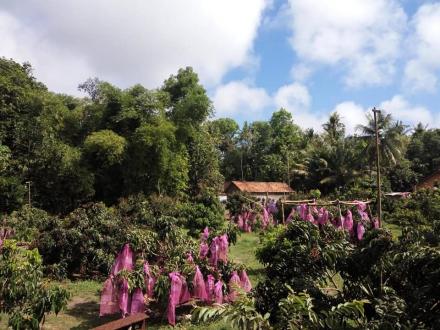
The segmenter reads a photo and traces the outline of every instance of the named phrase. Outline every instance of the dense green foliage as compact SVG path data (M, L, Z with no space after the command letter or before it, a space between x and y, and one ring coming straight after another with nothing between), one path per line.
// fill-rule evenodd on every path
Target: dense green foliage
M212 105L196 74L189 68L182 70L165 81L160 89L148 90L139 85L123 90L97 79L90 79L78 87L89 95L84 99L51 93L33 77L30 65L20 65L10 60L0 59L0 165L1 211L9 212L20 207L25 201L25 182L30 180L33 204L47 211L66 214L85 202L100 201L113 205L119 198L138 193L156 193L182 197L200 195L207 191L216 192L224 181L219 169L219 154L214 139L205 123L212 112Z
M52 312L58 314L66 305L69 295L67 291L58 287L53 286L43 281L42 260L36 249L29 249L25 246L21 246L14 240L8 238L0 249L0 284L0 312L9 314L9 326L13 329L40 329L40 323L44 321L45 314Z
M434 222L440 220L440 190L423 189L411 194L411 198L387 201L385 208L386 212L384 215L386 221L392 223L402 226L415 226L417 227L421 225L428 226L432 226Z
M147 198L141 195L137 195L120 201L115 207L108 207L101 203L90 203L76 209L63 217L52 216L40 209L24 207L20 210L13 213L3 221L5 225L14 228L17 239L28 242L33 246L37 247L42 256L47 273L57 277L70 277L74 275L89 276L98 276L107 274L116 254L124 243L128 242L152 256L157 254L161 239L170 234L169 229L177 227L184 231L186 239L191 239L186 235L186 231L195 238L199 237L200 233L206 226L214 233L229 232L232 243L236 238L237 233L234 226L228 224L224 219L224 210L216 198L212 197L201 198L196 202L181 202L175 199L153 195Z
M259 284L255 291L255 306L261 314L270 313L272 322L276 324L286 324L293 314L298 316L294 324L314 328L366 328L370 329L397 328L436 328L440 325L438 298L440 292L439 279L440 252L438 242L438 224L429 230L405 229L398 242L394 242L390 234L382 229L368 231L365 238L357 244L349 242L343 232L328 226L320 228L306 221L294 221L285 228L279 228L264 238L263 245L257 252L257 256L266 266L267 279ZM363 303L357 314L351 314L350 321L344 325L340 323L333 326L327 324L326 315L342 304L352 304L357 301ZM313 319L305 306L310 303L313 299L313 313L320 314L318 318L323 324L311 326ZM300 309L287 312L284 304L287 299L300 305L306 312ZM306 296L299 294L302 298L292 297L292 292L306 292Z

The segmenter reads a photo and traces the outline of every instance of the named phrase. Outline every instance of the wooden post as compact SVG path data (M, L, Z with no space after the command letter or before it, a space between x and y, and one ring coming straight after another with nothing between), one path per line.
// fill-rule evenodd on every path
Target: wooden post
M282 215L282 220L283 224L285 224L285 220L284 207L284 202L285 201L281 200Z
M376 143L376 157L377 179L377 213L378 217L379 227L381 227L381 222L382 220L381 215L382 211L381 202L381 183L380 168L379 139L379 135L377 119L377 114L381 112L375 108L373 108L374 120L375 127Z

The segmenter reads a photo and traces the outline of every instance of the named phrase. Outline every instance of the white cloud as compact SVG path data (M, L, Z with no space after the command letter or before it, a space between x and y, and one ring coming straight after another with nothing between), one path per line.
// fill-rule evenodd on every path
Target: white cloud
M66 0L61 3L54 0L32 0L24 2L1 2L0 7L0 44L1 55L31 62L35 68L36 75L56 91L75 92L77 85L89 76L96 75L105 80L109 80L120 86L125 87L139 82L149 87L155 87L171 74L176 72L180 67L193 66L200 75L202 82L208 85L217 84L228 70L253 63L255 59L252 47L266 2L265 0L245 0L241 1L227 0L204 1L202 0L172 1L153 0L149 1L133 0L128 3L122 0Z
M311 97L308 91L307 87L297 82L280 87L275 94L273 98L277 108L283 107L284 108L292 113L293 120L303 128L312 128L316 131L322 131L322 124L325 120L326 116L311 112L310 109L311 101Z
M342 123L345 125L346 130L346 134L351 135L355 134L357 125L364 125L367 123L366 116L367 110L360 105L352 101L346 101L336 105L334 109L330 112L332 113L336 112L340 115Z
M421 6L411 21L411 25L413 32L409 38L408 47L409 51L412 52L412 59L406 64L405 71L405 85L410 87L413 91L424 90L432 92L435 91L437 85L440 66L440 3L429 3Z
M309 65L325 65L343 67L346 72L344 80L348 86L373 85L379 85L389 83L392 79L395 69L395 61L400 55L400 46L407 19L404 12L397 0L290 0L291 27L292 31L291 44L301 61Z
M410 102L401 95L394 95L391 99L381 102L378 106L378 108L393 116L394 120L398 120L411 127L415 126L420 122L427 124L432 127L437 126L440 122L438 117L423 106L410 104ZM336 105L330 113L337 112L341 117L342 121L345 125L347 134L351 135L356 133L356 127L359 125L363 125L367 124L366 114L371 113L372 106L365 107L352 101L346 101Z
M412 126L414 126L420 122L424 124L433 125L435 126L436 119L434 115L429 110L422 106L414 105L410 104L402 95L396 95L389 100L384 101L380 104L379 108L384 110L388 113L392 114L395 119L401 121L405 124Z
M304 110L309 108L311 101L310 95L307 88L303 85L298 83L294 83L289 85L285 85L279 88L274 96L274 100L275 104L279 107L283 107L293 112Z
M295 122L304 128L312 128L318 131L321 130L321 124L326 120L326 115L319 115L315 114L310 111L311 99L307 87L297 82L280 87L273 95L269 95L265 89L253 86L243 81L234 81L227 84L219 86L214 92L213 99L217 117L229 116L240 117L246 120L254 120L267 119L271 113L282 107L292 113Z
M296 81L304 81L308 79L311 75L313 72L313 70L310 65L308 65L304 63L300 63L295 65L291 68L291 74L292 78Z
M213 97L213 101L216 111L216 117L235 116L242 114L248 115L249 117L262 116L265 108L271 105L272 101L270 97L265 90L266 89L252 87L244 82L238 81L234 81L224 85L219 86L216 90Z

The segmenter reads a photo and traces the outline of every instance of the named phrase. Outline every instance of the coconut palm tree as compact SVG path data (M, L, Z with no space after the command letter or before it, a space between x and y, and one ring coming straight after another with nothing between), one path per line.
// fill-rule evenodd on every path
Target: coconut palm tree
M383 165L396 164L403 154L404 144L404 134L406 133L407 127L400 122L393 119L391 115L381 112L378 115L377 120L379 136L379 147L381 160ZM376 152L375 145L375 125L374 118L371 114L367 114L367 118L368 122L367 125L358 125L355 129L361 133L360 138L366 142L365 153L366 153L371 165L374 161Z
M336 112L334 112L329 118L328 122L324 123L322 126L325 132L325 138L328 138L330 143L335 143L345 137L345 125L342 123L340 115Z

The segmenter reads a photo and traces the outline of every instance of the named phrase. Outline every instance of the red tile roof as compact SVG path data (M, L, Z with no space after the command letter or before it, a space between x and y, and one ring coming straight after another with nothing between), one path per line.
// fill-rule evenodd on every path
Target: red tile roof
M228 184L225 184L225 192L232 184L239 190L244 192L257 193L290 193L294 191L285 183L281 182L266 182L244 181L233 181Z

